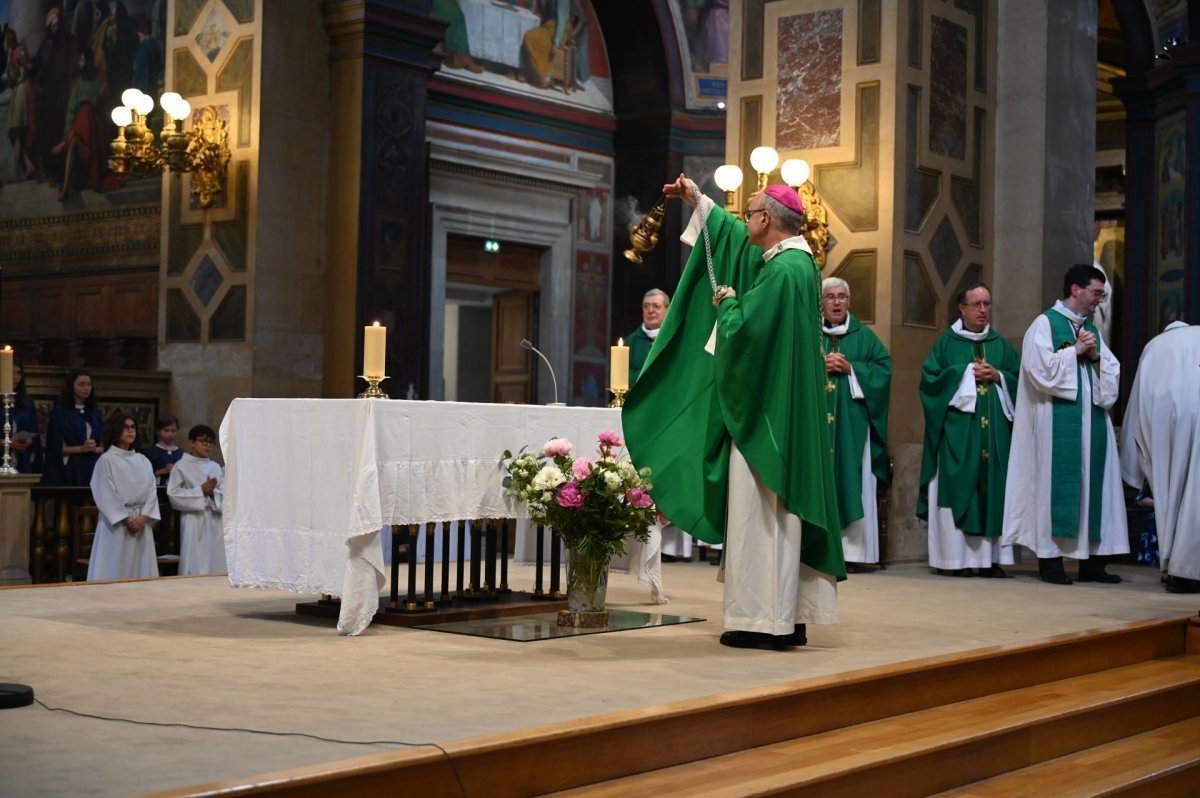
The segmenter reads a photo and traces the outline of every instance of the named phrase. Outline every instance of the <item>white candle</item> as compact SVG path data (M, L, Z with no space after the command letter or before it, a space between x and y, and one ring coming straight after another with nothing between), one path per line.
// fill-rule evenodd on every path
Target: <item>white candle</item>
M610 348L610 387L614 390L627 390L629 386L629 347L624 345L623 338L619 338L618 344Z
M363 376L370 378L381 378L385 376L386 333L387 328L382 326L377 321L364 328L364 357Z
M14 393L13 372L13 351L11 346L5 346L3 350L0 350L0 393Z

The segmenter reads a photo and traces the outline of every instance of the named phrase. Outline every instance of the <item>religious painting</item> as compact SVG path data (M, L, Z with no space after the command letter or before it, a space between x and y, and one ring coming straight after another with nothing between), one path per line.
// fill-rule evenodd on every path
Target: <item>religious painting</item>
M590 243L601 243L605 241L607 226L607 210L609 202L609 191L605 189L590 189L580 193L577 212L577 235L580 240Z
M685 86L687 108L717 107L726 98L728 81L730 0L672 0L669 4L685 70Z
M578 251L576 255L574 318L574 354L578 357L603 357L607 351L608 288L609 256L604 253Z
M1155 283L1156 306L1158 310L1157 329L1180 318L1182 313L1185 269L1185 176L1187 165L1185 124L1185 116L1181 112L1161 120L1157 131L1156 154L1157 209L1155 254L1157 261L1157 279Z
M613 109L611 75L601 31L590 0L433 0L432 15L448 23L442 46L444 60L439 75L501 91L515 91L548 102L579 106L610 113Z
M165 0L70 0L50 8L41 0L7 0L0 8L3 43L4 90L0 94L0 128L8 132L0 140L0 218L41 216L75 210L93 210L158 201L159 179L125 181L109 172L107 162L108 145L118 132L109 118L124 89L135 87L157 98L162 91L166 11Z

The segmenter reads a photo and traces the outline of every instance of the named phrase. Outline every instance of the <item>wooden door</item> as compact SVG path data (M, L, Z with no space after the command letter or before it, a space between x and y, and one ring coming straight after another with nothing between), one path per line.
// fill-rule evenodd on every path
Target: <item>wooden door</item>
M493 340L491 390L493 403L528 403L533 401L531 381L534 354L520 346L521 339L533 339L533 294L525 291L509 291L495 295L493 299Z

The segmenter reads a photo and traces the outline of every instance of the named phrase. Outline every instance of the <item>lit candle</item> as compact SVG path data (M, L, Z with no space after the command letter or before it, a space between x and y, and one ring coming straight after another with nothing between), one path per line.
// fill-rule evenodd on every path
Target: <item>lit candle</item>
M629 347L624 345L623 338L619 338L618 344L610 348L610 387L614 390L627 390L629 386Z
M13 351L11 346L5 346L3 350L0 350L0 393L6 394L14 392L13 374Z
M386 332L388 328L382 326L376 321L372 325L364 327L364 357L363 376L369 378L383 378L385 373Z

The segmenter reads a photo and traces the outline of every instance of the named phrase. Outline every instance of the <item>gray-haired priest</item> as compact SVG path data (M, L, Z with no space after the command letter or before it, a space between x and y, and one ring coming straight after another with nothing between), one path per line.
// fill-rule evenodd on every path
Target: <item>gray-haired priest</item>
M831 276L822 282L822 347L826 373L825 392L828 423L832 426L835 479L839 510L844 527L841 531L844 557L849 571L857 564L874 564L880 561L879 532L876 492L878 483L887 484L889 478L886 446L892 360L881 340L850 313L850 288L846 280Z
M991 292L985 284L973 283L964 288L957 298L961 318L937 339L921 369L920 388L926 426L917 514L928 521L929 564L942 575L1005 577L1001 564L1013 563L1012 547L1000 545L1015 396L1021 360L1015 349L990 326Z

